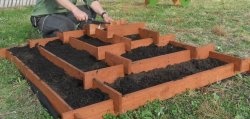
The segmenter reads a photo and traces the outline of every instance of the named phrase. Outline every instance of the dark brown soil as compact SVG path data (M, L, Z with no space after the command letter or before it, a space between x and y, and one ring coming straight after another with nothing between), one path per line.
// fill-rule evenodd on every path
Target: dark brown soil
M102 61L99 61L94 57L87 52L85 51L81 51L77 50L69 45L67 44L63 44L59 41L51 41L53 42L49 42L44 48L48 50L57 56L63 59L69 63L80 69L84 71L90 71L107 67L109 66L104 62Z
M165 68L158 69L152 70L148 72L144 72L136 74L128 75L124 77L119 78L112 84L108 84L112 87L123 94L127 94L143 89L160 84L162 83L180 79L186 76L200 72L214 68L226 64L216 59L208 58L209 59L199 60L193 60L179 64L169 66Z
M133 51L128 52L124 54L121 55L124 57L130 59L133 61L139 60L147 58L150 58L156 56L168 54L175 52L181 51L186 49L183 48L174 46L170 44L169 44L165 46L159 47L153 44L152 45L140 47L132 50Z
M93 89L85 90L83 88L82 81L73 78L64 73L64 71L53 64L40 55L37 49L30 49L26 46L24 47L14 48L8 49L32 70L54 90L73 108L75 109L81 107L82 107L96 103L109 99L108 95L104 93L97 89Z
M107 43L100 40L96 38L91 37L86 35L85 35L81 37L80 40L92 45L93 45L97 47L101 46L110 45L110 43Z
M140 35L138 34L134 34L130 35L124 36L132 40L133 42L133 40L137 40L142 39Z

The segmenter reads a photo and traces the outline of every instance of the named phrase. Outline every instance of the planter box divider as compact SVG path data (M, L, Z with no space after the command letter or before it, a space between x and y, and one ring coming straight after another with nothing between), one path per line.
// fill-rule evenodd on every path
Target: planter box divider
M44 38L32 40L28 40L29 47L32 48L38 45L43 46L44 46L49 42L56 40L60 39L58 38L60 37L53 37L49 38Z
M59 32L58 31L57 35L60 39L60 41L61 39L63 43L68 43L70 39L70 38L74 37L72 38L78 38L86 34L86 31L84 30L75 30L73 31Z
M116 114L119 114L122 110L122 94L118 92L114 89L104 84L101 80L95 79L94 78L93 83L94 87L100 89L101 91L106 93L109 94L110 98L113 99L114 106L114 110Z

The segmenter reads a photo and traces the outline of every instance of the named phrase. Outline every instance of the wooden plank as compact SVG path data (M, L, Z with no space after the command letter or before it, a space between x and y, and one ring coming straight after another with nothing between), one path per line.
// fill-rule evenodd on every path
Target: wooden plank
M44 46L49 42L54 41L59 39L59 37L54 37L50 38L46 38L36 39L32 39L28 40L29 47L32 48L36 46L37 45Z
M1 48L0 51L0 58L6 58L6 54L7 50L6 48Z
M154 42L155 43L159 43L159 41L160 33L158 32L143 28L139 28L139 35L143 38L152 38Z
M98 48L97 47L92 45L79 40L75 38L71 38L69 42L70 45L74 48L78 50L84 50L91 54L93 56L97 58L98 58Z
M112 99L113 99L114 107L114 111L116 114L120 114L118 113L122 112L122 94L118 92L110 87L104 84L101 80L95 79L93 80L94 86L94 87L99 89L103 92L107 93L110 97Z
M84 107L78 109L63 113L62 115L62 119L74 119L75 115L75 114L79 114L77 116L85 119L88 118L98 119L102 118L102 115L109 113L114 114L114 109L113 102L110 98L110 100L108 100L94 104Z
M93 88L93 79L98 78L96 79L100 79L102 82L102 80L108 83L112 83L117 77L123 77L124 75L124 69L122 63L121 65L117 65L109 67L96 70L87 72L84 73L84 88L87 89Z
M181 51L168 54L154 57L140 60L132 62L131 60L131 67L130 71L132 72L128 72L129 74L132 73L140 73L140 72L152 70L158 68L163 68L169 65L177 64L183 62L185 62L191 60L190 54L190 50L183 50L185 51Z
M248 59L242 59L228 55L219 53L217 52L211 51L210 53L210 57L218 59L224 61L224 62L233 63L235 64L235 71L244 72L246 72L249 68L247 64L248 64Z
M62 59L53 54L47 50L43 48L40 46L39 45L38 49L41 55L45 57L48 60L57 66L63 69L64 69L65 72L69 75L77 79L82 80L83 80L84 76L83 78L84 75L83 74L84 72L77 68L71 64L70 64Z

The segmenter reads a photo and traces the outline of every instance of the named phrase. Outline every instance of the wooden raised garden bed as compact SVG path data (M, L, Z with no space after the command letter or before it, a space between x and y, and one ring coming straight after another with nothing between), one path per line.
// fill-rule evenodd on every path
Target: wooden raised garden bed
M97 119L101 118L104 114L109 113L117 115L136 108L143 105L148 102L156 99L165 100L190 89L196 89L236 75L236 74L250 71L250 59L242 59L218 53L214 51L214 45L210 44L200 47L196 47L175 41L175 35L159 36L159 33L145 29L143 23L135 23L129 24L118 23L113 25L106 25L106 29L102 30L94 28L96 30L81 30L58 33L58 37L30 40L26 46L0 49L0 57L6 58L16 65L19 70L34 87L39 90L52 107L58 114L58 116L64 119L78 119L82 118Z

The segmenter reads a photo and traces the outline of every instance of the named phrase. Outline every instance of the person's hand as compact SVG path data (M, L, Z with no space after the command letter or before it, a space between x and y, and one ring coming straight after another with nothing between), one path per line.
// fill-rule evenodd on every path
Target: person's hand
M73 10L72 11L72 12L75 17L78 21L87 21L88 19L88 15L84 12L77 8Z
M110 23L114 20L107 14L104 14L103 17L104 21Z

